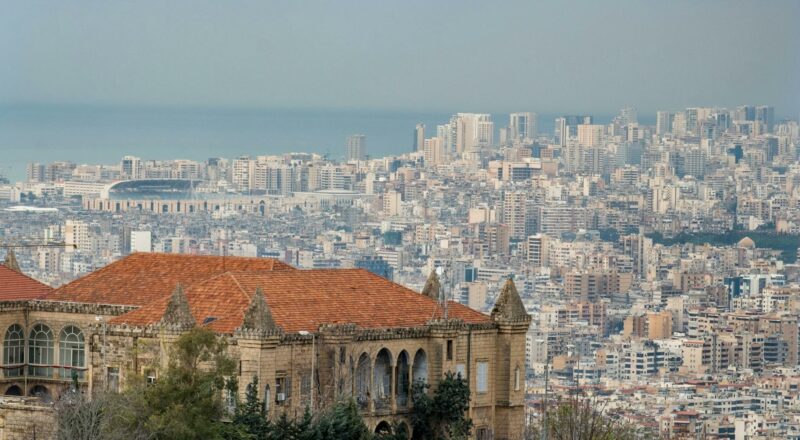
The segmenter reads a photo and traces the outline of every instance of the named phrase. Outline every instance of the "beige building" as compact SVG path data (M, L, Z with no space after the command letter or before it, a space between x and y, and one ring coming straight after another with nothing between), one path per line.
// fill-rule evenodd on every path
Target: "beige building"
M614 293L625 293L630 289L632 281L632 274L628 272L624 273L613 271L592 270L590 271L572 271L564 275L564 291L567 296L576 300L594 302L602 298L607 297Z
M364 270L300 270L271 259L215 257L136 253L53 291L43 298L0 301L0 324L4 329L2 393L7 395L36 396L41 400L55 400L69 385L74 375L89 394L98 389L122 389L135 375L157 380L172 343L184 330L197 325L208 327L228 339L230 355L238 360L240 395L255 375L259 377L261 399L266 399L269 416L302 414L305 407L322 408L341 397L355 398L370 429L384 428L395 423L410 424L410 388L415 381L425 381L434 388L447 371L460 373L467 379L471 392L469 413L476 438L519 439L524 428L525 337L530 321L512 280L507 281L490 316L451 301L446 309L438 299L439 281L433 274L420 295Z
M603 135L605 129L605 125L589 124L578 125L578 144L583 147L597 147L602 146Z

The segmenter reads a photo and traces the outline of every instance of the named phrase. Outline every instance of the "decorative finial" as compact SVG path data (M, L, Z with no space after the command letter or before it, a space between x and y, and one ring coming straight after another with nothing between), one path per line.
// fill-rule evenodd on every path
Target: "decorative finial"
M172 325L181 327L190 328L195 326L196 322L191 312L190 306L181 284L178 283L170 298L161 321L162 324Z
M241 329L265 331L273 331L278 329L262 289L260 287L255 290L255 293L248 307L245 311Z
M15 254L12 249L8 248L4 260L3 265L12 270L17 272L22 273L21 269L17 260Z
M528 314L511 277L509 277L505 283L491 313L492 318L496 320L517 321L531 319Z
M438 302L441 301L441 284L437 273L435 269L431 271L431 272L427 280L421 293L433 299Z

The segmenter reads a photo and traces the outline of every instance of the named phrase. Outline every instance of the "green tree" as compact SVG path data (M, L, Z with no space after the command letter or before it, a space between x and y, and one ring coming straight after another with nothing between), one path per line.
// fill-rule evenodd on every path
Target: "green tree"
M252 382L247 386L244 402L238 406L231 425L233 429L228 432L227 437L231 439L246 438L250 438L254 440L261 440L266 438L271 429L271 425L264 412L264 405L262 400L258 398L259 382L258 377L254 376Z
M297 440L323 440L319 433L310 408L306 407L303 416L296 422L297 426Z
M223 339L208 329L194 328L179 337L173 345L168 367L154 384L146 384L141 377L135 376L129 380L127 389L121 393L106 393L89 400L79 393L76 385L57 405L58 439L116 440L373 440L374 436L367 427L353 399L341 401L315 415L307 408L301 418L293 419L283 412L272 423L264 409L264 402L258 397L259 381L256 376L248 386L243 402L239 402L236 393L238 386L234 376L234 363L226 354L227 345ZM396 427L392 436L383 436L382 440L405 440ZM222 398L226 390L229 401Z
M445 439L454 440L467 439L471 433L472 422L466 415L470 400L470 391L467 382L459 375L452 373L447 373L431 398L428 392L429 385L420 381L413 383L412 392L413 410L411 416L412 423L416 437L427 440L436 440Z
M174 343L168 367L155 384L147 385L140 383L127 390L119 399L127 404L118 406L106 425L111 429L129 433L143 431L155 440L182 440L223 439L227 430L220 422L225 414L221 395L226 383L225 378L234 373L234 362L226 354L227 344L210 329L196 327L181 335Z
M318 438L322 440L370 440L372 436L368 428L364 423L355 401L352 399L338 402L331 408L319 416L317 423Z

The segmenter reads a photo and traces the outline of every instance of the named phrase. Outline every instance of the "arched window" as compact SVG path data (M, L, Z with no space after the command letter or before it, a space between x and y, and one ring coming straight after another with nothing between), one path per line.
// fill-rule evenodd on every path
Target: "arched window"
M270 387L269 384L265 385L264 394L264 401L263 399L264 407L264 412L268 414L270 410L271 398L271 396Z
M388 349L384 348L378 352L373 370L373 398L376 409L384 409L390 406L391 402L392 360L392 354Z
M79 379L83 379L85 363L85 349L84 336L80 329L72 325L68 325L62 329L60 334L59 351L60 357L59 362L61 366L60 371L60 377L65 378L71 378L76 375Z
M410 392L410 379L409 374L410 370L409 363L409 357L407 352L403 350L398 357L396 369L395 380L396 402L399 407L404 407L407 405Z
M358 361L356 369L355 385L356 391L356 399L357 403L362 410L368 408L370 396L370 384L371 363L367 353L362 353Z
M44 324L37 324L31 329L29 341L29 374L33 376L48 377L52 377L52 368L54 352L54 336L52 330Z
M23 375L24 353L24 347L25 343L24 336L24 330L20 325L14 324L8 328L4 338L3 353L3 364L5 377L18 377Z
M412 367L412 382L415 383L419 381L426 383L428 383L428 370L427 357L425 351L420 348L415 355Z

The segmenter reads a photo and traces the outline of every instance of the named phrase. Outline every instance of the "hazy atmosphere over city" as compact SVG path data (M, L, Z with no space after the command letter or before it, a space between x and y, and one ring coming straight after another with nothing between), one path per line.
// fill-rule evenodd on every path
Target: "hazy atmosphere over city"
M800 110L798 1L570 1L449 2L405 1L370 2L350 1L237 1L232 4L213 1L171 1L101 2L79 0L67 2L4 1L0 27L0 104L81 104L123 106L385 109L438 112L467 111L507 112L532 106L539 112L587 112L610 114L626 104L645 112L703 104L733 106L743 102L769 102L783 115L796 117Z
M800 439L800 2L787 0L563 1L22 1L0 1L0 440L419 440Z

